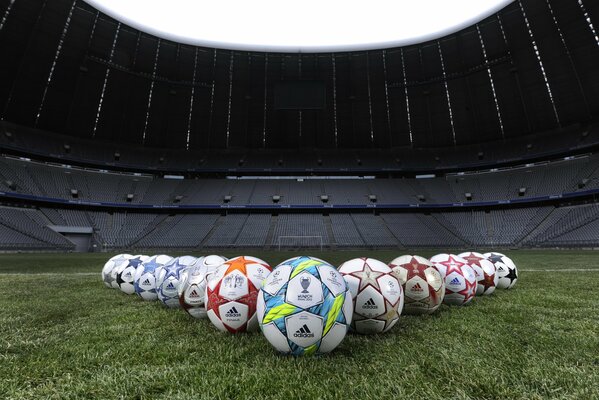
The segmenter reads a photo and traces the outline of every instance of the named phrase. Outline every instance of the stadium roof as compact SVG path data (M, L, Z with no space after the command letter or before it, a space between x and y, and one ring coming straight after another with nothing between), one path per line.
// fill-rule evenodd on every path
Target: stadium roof
M444 36L476 23L509 4L514 0L379 0L367 3L356 0L305 0L294 2L273 0L233 1L161 0L84 0L116 19L134 27L162 38L182 43L209 47L242 50L288 52L317 52L363 50L415 44Z

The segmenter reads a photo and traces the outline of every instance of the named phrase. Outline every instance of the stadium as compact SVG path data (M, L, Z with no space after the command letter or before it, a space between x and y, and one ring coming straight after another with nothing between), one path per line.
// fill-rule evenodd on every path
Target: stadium
M597 325L599 305L594 284L599 282L599 2L588 0L423 1L366 10L350 2L309 2L278 14L269 0L224 7L181 0L165 3L103 0L0 0L0 282L9 290L0 301L0 398L358 398L411 396L417 398L599 398ZM396 259L418 253L421 265L437 268L441 257L481 252L497 272L497 260L518 269L518 284L456 305L442 301L424 315L409 315L402 299L394 322L386 321L378 335L363 335L355 315L326 322L323 334L342 326L341 344L321 344L323 356L281 356L266 319L277 292L267 292L274 279L253 269L288 271L287 284L306 294L316 276L325 305L329 295L339 311L354 278L371 280L372 270L402 285ZM105 265L125 262L118 275L103 274L104 282L124 291L124 268L150 263L148 256L167 273L150 273L159 296L161 282L190 279L191 267L218 254L218 272L206 274L206 319L178 310L106 289L99 275ZM230 277L244 281L259 316L254 332L230 334L233 330L208 304ZM290 353L297 355L317 351L296 341L314 334L311 324L286 333ZM237 319L246 303L219 299ZM169 275L167 266L176 259L189 275ZM324 279L324 271L348 289L338 293ZM327 316L283 298L311 318ZM352 294L354 300L375 308L375 301ZM145 299L138 280L128 288ZM378 288L382 304L397 304ZM449 284L450 269L439 276Z

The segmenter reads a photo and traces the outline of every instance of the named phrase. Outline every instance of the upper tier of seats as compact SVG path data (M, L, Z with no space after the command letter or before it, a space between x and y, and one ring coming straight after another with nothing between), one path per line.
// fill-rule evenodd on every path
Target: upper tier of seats
M599 154L570 157L557 161L504 169L445 175L427 179L406 178L352 179L331 178L327 179L275 179L167 179L160 176L102 171L47 164L10 157L0 157L0 191L15 193L39 197L94 202L163 206L176 204L183 205L211 205L227 203L232 206L245 205L273 205L273 196L279 196L278 203L282 205L313 205L322 204L322 197L326 196L330 205L359 205L372 204L374 195L378 204L441 204L531 199L537 197L579 192L599 188Z
M188 151L135 147L124 143L107 143L95 140L78 138L40 131L0 121L0 149L64 162L98 166L107 169L125 169L141 171L206 172L227 172L240 174L258 172L269 173L288 172L325 173L333 171L356 172L382 171L417 172L474 169L507 164L523 163L530 160L548 159L585 150L599 146L599 123L583 126L575 125L554 131L512 139L504 142L494 142L448 148L431 148L427 149L409 148L342 150L310 150L253 151L232 149L225 151Z

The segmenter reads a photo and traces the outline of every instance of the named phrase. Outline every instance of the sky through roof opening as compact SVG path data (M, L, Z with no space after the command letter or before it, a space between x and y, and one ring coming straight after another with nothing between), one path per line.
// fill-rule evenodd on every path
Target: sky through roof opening
M385 0L358 1L352 0L303 0L295 1L275 0L231 1L173 0L84 0L115 19L162 38L193 45L242 50L292 52L319 52L364 50L409 45L441 37L476 23L503 8L514 0Z

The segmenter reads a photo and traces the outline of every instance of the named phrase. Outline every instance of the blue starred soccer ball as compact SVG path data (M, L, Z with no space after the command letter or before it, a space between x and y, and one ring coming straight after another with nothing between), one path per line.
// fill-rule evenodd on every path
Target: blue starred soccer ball
M164 305L170 308L176 308L180 307L178 295L178 289L180 284L183 271L196 261L196 258L191 256L176 257L162 268L160 268L155 271L156 277L156 288L158 298Z
M157 300L156 285L156 278L155 273L157 268L162 268L173 258L166 255L156 255L151 257L147 260L140 264L136 271L134 283L135 292L143 299L148 301Z

